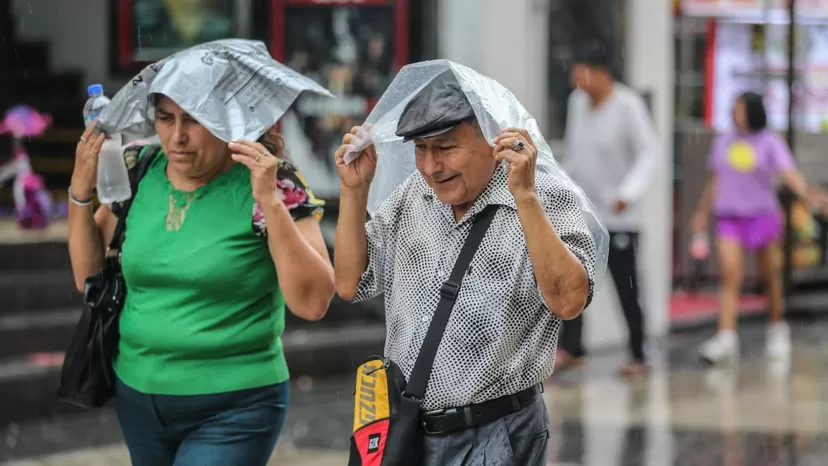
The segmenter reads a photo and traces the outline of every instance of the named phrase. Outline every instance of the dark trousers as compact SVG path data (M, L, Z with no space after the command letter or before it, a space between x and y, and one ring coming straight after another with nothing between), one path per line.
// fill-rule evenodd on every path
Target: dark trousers
M617 232L610 232L610 245L608 259L608 269L613 279L628 328L629 336L629 347L633 360L640 362L645 362L644 346L645 336L645 326L643 314L639 301L636 258L639 235L635 232ZM563 329L560 340L560 347L574 357L583 357L586 353L582 342L583 326L583 313L575 319L563 322Z
M218 394L183 396L146 394L135 390L118 380L116 402L116 411L133 466L265 466L268 462L285 421L289 392L289 382L264 387Z
M512 465L521 466L543 466L548 464L547 457L549 438L549 414L542 396L538 396L535 402L517 412L508 415L490 423L443 436L425 435L424 442L425 458L422 466L490 466Z

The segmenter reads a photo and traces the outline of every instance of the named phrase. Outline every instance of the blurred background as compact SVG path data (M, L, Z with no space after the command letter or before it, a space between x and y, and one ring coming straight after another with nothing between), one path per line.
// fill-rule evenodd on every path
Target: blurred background
M545 394L552 424L549 465L828 465L828 352L824 336L828 326L828 232L823 214L794 204L790 209L786 306L793 329L794 354L786 367L773 367L762 361L764 299L759 278L748 273L740 306L745 358L738 368L727 370L704 368L693 355L696 345L716 331L718 270L713 260L696 270L688 256L690 218L706 179L706 159L714 133L731 129L730 109L737 94L750 88L764 94L771 128L787 137L799 166L812 186L828 185L828 0L355 0L0 0L0 113L22 103L52 116L51 124L41 135L24 140L32 166L59 207L55 218L43 231L21 230L15 222L11 181L0 184L0 465L129 464L112 410L82 411L57 403L54 395L62 357L80 313L82 295L74 291L66 241L65 203L88 83L101 83L110 97L146 65L179 49L219 38L242 37L263 40L275 58L319 82L340 98L333 103L301 97L280 123L289 154L318 197L328 201L322 229L332 249L339 185L331 156L343 133L362 122L401 66L411 62L443 57L471 67L510 88L537 119L558 158L566 157L563 141L570 84L567 67L576 41L597 37L614 50L619 79L646 97L665 155L648 196L639 281L656 367L645 381L626 382L612 371L620 363L627 334L611 283L587 310L585 341L593 356L582 371L550 380ZM310 323L289 316L284 343L295 387L286 427L273 464L345 464L351 419L354 368L365 356L381 352L385 329L381 298L358 306L335 300L325 320ZM12 137L0 135L0 167L13 161ZM788 49L790 30L796 35L793 59ZM789 3L795 3L794 27Z

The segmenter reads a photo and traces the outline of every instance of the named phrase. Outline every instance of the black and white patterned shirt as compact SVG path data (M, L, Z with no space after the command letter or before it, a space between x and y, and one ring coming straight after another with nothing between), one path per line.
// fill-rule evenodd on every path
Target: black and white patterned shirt
M424 401L425 410L465 406L517 392L545 380L553 372L560 321L547 307L536 281L514 199L508 189L506 169L503 163L492 178L487 188L461 220L456 223L451 207L441 203L419 173L413 174L388 198L366 226L369 259L354 301L361 301L384 293L387 331L385 355L398 364L408 379L439 300L441 284L448 278L463 243L470 230L473 217L487 205L497 203L500 207L467 272L438 351ZM538 172L536 176L536 190L555 229L568 247L584 263L592 284L595 261L595 245L574 193L550 175Z

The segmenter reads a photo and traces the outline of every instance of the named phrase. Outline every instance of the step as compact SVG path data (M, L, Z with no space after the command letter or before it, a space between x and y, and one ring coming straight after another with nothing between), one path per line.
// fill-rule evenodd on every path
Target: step
M7 357L41 352L64 351L68 346L83 308L82 295L75 292L71 303L63 303L66 307L45 309L32 307L25 309L13 309L3 301L3 308L0 308L0 359ZM370 326L383 323L383 315L371 303L355 305L337 299L332 302L326 317L321 322L311 322L297 317L288 310L285 315L285 324L286 332L311 332L320 327L341 326Z
M300 330L286 332L283 337L284 349L292 377L339 377L351 375L360 362L371 355L382 354L386 328L381 324L320 327L313 330ZM78 408L58 402L55 397L55 391L58 384L60 371L60 358L46 356L36 356L7 358L0 361L0 425L41 418L48 418L66 413L83 411Z
M79 408L58 402L55 395L59 380L60 366L55 364L42 364L29 357L17 357L0 361L0 425L5 425L30 419L48 418L60 413L83 412Z
M815 266L793 272L793 283L794 289L798 291L817 290L824 290L828 289L828 266Z
M786 300L786 311L789 313L797 313L816 316L828 315L828 289L795 293Z
M71 308L42 312L31 311L25 312L0 314L0 359L23 356L36 353L64 352L68 347L81 314L81 306Z
M31 271L0 274L0 316L13 313L49 310L82 306L82 295L76 290L73 276L71 270L67 268L44 271Z
M68 248L68 244L64 241L23 242L19 243L15 242L0 244L0 276L4 276L9 273L20 273L36 271L57 273L71 270ZM16 228L13 223L7 221L3 229Z
M10 273L0 273L0 315L45 311L70 308L80 309L83 305L83 295L76 290L71 268L46 270L33 270ZM382 322L384 318L382 298L380 298L357 304L352 304L341 300L338 296L334 296L325 319L330 322ZM286 311L286 324L299 327L312 326L314 322L308 322Z
M48 69L51 60L50 53L50 45L48 41L25 41L15 40L9 57L12 65L19 68Z
M828 290L813 292L798 292L786 300L786 318L795 321L801 320L805 321L828 316ZM712 312L686 318L678 318L670 321L670 333L676 333L693 332L703 328L715 328L718 324L718 312ZM738 317L740 322L751 322L756 320L767 321L767 310L765 306L757 304L753 304L740 309Z

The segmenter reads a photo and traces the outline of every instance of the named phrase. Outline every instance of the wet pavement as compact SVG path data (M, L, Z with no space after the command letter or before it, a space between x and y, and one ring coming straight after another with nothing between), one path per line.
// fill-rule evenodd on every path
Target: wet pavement
M630 383L614 375L625 359L622 350L593 355L584 368L556 375L546 385L544 395L551 416L548 464L564 466L794 466L828 465L828 349L825 342L828 322L794 323L794 354L789 364L775 364L763 357L764 327L759 323L746 325L741 328L743 360L736 369L709 369L697 362L694 352L696 345L711 334L712 330L674 335L653 346L654 369L647 379ZM0 448L0 466L117 466L130 464L111 409L3 427ZM352 383L348 378L329 379L301 378L294 381L288 422L271 464L322 466L346 464L351 413Z

